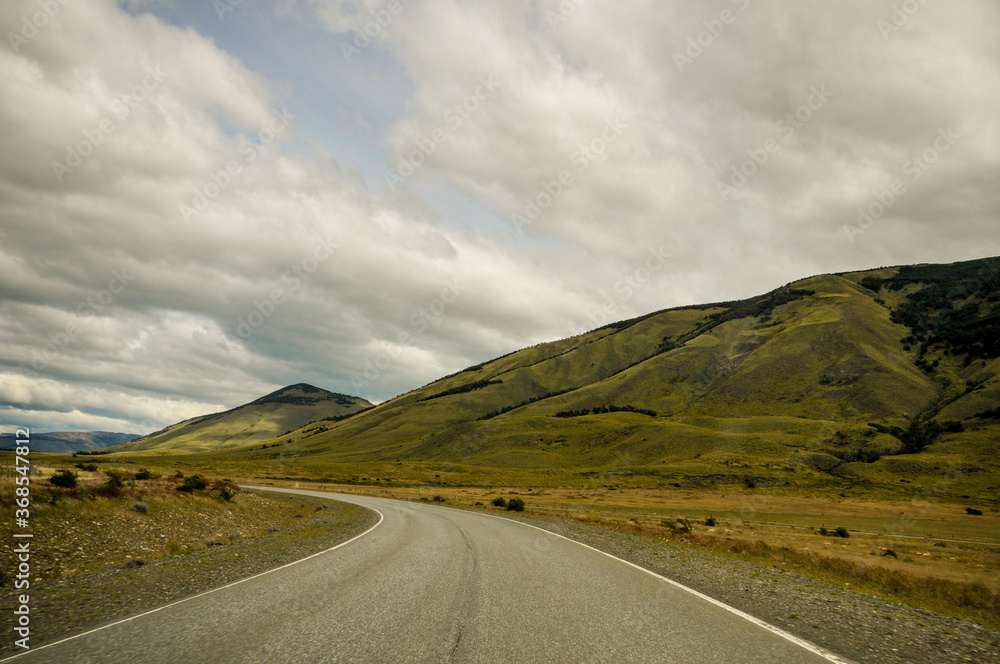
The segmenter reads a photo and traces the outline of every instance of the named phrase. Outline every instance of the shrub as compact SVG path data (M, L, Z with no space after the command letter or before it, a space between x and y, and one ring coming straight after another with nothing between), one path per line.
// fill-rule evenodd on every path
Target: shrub
M77 463L75 466L81 470L92 472L96 472L98 468L97 464L91 463Z
M716 520L711 516L704 521L704 525L706 526L713 527L716 525Z
M978 509L972 508L966 508L966 514L971 515L983 515L982 511Z
M124 487L125 474L122 470L112 469L105 472L109 479L98 489L102 492L115 497L120 496Z
M819 534L822 536L828 536L830 533L826 528L821 526L819 530Z
M508 501L505 509L508 511L523 511L525 506L524 501L519 498L512 498Z
M179 479L184 478L184 473L178 470L175 474L174 477Z
M77 486L77 474L64 468L63 470L58 471L49 479L49 483L55 486L67 488L71 488Z
M505 499L501 497L497 497L491 501L491 505L498 507L506 507L507 503Z
M180 491L191 492L198 490L204 490L207 488L208 484L207 480L199 474L188 476L181 485L176 488Z
M148 469L144 468L140 468L136 474L135 477L136 480L148 480L152 478L152 473Z
M686 534L691 532L692 528L690 521L688 519L680 518L673 520L662 520L661 525L669 529L676 534Z
M147 514L149 509L147 504L144 502L138 502L133 504L131 508L133 511L142 514Z
M850 535L847 529L843 527L838 527L833 533L838 537L845 538L849 538Z
M436 496L433 496L432 500L436 502L446 502L446 499L442 496L438 495L434 495Z
M212 489L214 491L218 491L218 497L220 500L228 502L232 500L240 491L239 487L233 483L229 478L214 482ZM327 509L325 505L321 505L316 508L317 512L323 509Z

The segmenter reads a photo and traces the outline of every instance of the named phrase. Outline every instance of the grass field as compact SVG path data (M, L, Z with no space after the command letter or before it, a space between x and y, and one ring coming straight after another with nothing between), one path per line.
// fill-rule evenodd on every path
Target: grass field
M156 471L148 479L136 480L134 467L102 465L98 472L73 468L78 484L74 487L55 487L49 481L58 467L43 465L36 466L40 474L31 485L30 530L32 534L32 580L48 580L96 571L109 566L120 567L132 561L146 562L257 536L294 525L300 506L280 496L261 496L240 491L235 485L219 478L211 478L205 490L178 491L184 481L171 470L163 473ZM0 506L13 514L14 478L0 478ZM123 481L120 487L109 487L106 470L121 470ZM11 540L1 544L9 553L12 549Z

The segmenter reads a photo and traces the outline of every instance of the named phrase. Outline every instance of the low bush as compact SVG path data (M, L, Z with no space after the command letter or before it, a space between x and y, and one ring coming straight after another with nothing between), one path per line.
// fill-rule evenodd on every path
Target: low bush
M148 469L144 468L140 468L136 474L135 477L136 480L147 480L152 479L152 473Z
M519 498L512 498L507 502L505 510L510 511L519 511L519 512L524 510L525 504L523 500Z
M78 485L77 474L64 468L63 470L58 471L49 478L49 483L54 486L66 488L71 488Z
M205 490L208 486L207 480L199 474L188 476L181 485L177 487L177 491L192 492L196 490Z
M505 499L501 497L497 497L491 501L491 505L498 507L506 507L507 503Z
M704 521L704 525L709 527L713 527L716 526L716 520L711 516Z
M147 514L149 509L148 505L144 502L137 502L131 506L132 511L142 514Z
M123 471L115 469L104 471L108 477L107 481L99 487L99 491L104 494L116 497L120 496L124 488L125 474Z
M662 520L661 525L667 528L676 534L689 534L692 530L691 522L687 519L681 518L680 517L673 520Z

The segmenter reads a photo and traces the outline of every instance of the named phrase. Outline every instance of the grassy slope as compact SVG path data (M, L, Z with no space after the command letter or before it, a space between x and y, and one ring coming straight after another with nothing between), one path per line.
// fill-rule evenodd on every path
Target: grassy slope
M115 448L116 451L148 454L201 452L250 445L274 438L316 420L356 412L372 404L362 399L338 395L306 385L296 385L283 389L243 406L227 411L186 420L150 435Z
M271 465L280 476L311 469L309 474L345 479L352 474L398 479L470 482L508 481L552 485L600 476L606 481L656 486L677 481L801 486L837 485L946 487L952 494L987 493L999 484L1000 464L993 458L1000 431L997 421L972 416L1000 404L1000 361L967 362L932 348L908 348L902 341L911 331L889 316L920 286L873 291L861 285L866 278L892 279L897 267L866 272L812 277L789 286L803 291L798 298L779 298L777 307L750 308L743 302L664 311L571 338L526 349L450 376L341 422L315 424L276 439L277 447L243 449L216 460ZM869 422L905 430L918 416L925 421L965 420L965 432L944 434L919 454L898 455L900 439L867 426ZM633 413L594 414L572 418L553 417L557 412L613 405L656 410L657 418ZM440 396L443 392L475 384L479 389ZM488 420L484 415L523 404ZM938 359L933 369L916 363ZM678 346L667 351L661 344L666 340ZM868 457L852 460L859 449Z

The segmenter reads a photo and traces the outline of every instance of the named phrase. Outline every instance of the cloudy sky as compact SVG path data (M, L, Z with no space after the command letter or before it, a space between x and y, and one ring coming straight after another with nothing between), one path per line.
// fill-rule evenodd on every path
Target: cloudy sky
M811 274L917 262L946 262L1000 254L1000 41L1000 5L995 2L707 0L5 0L0 6L0 343L0 429L145 431L237 404L299 381L381 401L493 356L664 307L753 296Z

